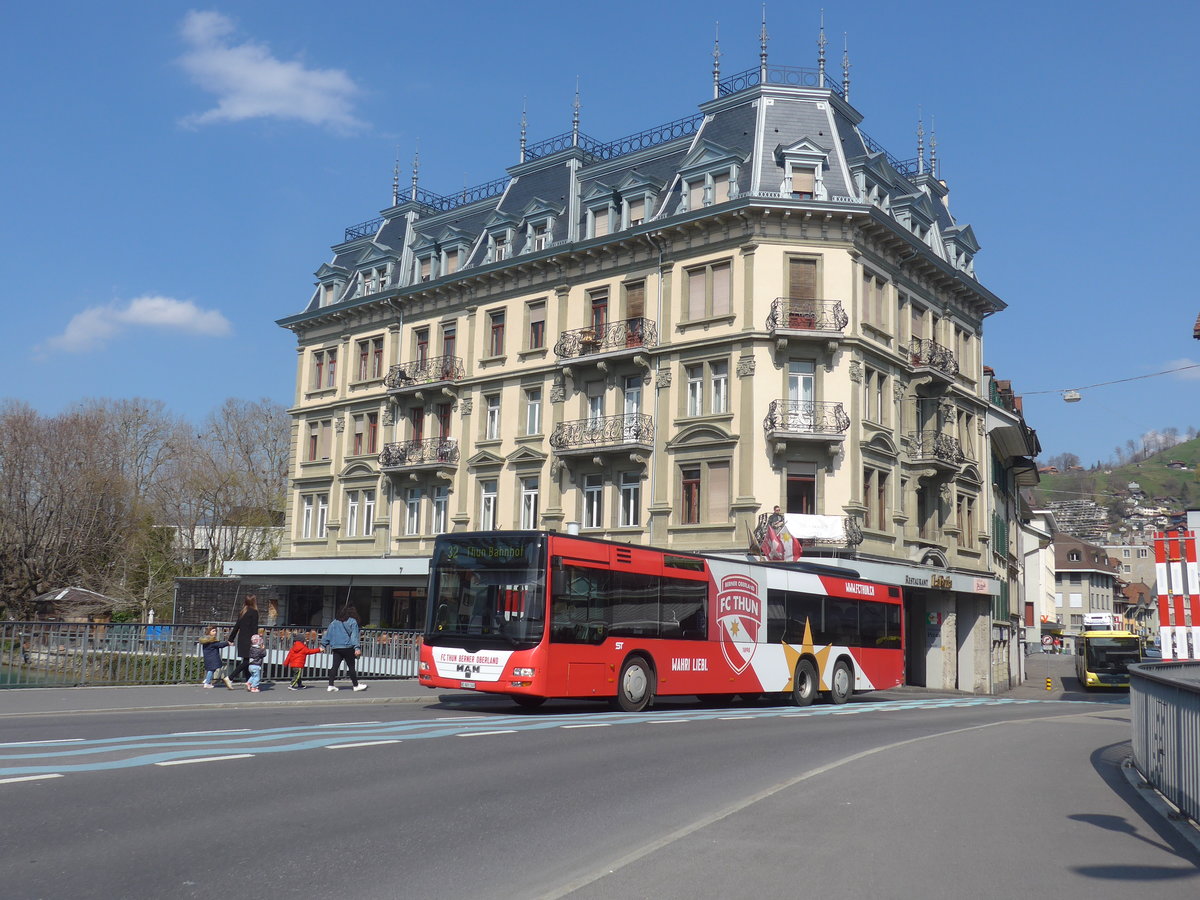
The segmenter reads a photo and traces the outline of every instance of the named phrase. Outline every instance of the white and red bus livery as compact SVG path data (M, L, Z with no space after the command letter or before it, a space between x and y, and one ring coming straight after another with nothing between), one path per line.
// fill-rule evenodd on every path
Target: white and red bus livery
M426 627L419 666L419 683L431 688L455 688L510 695L519 705L536 706L547 698L610 698L626 711L642 711L656 695L697 695L718 698L780 694L803 706L824 692L833 703L844 703L854 691L883 690L903 683L903 615L900 588L861 580L852 570L801 562L761 563L535 531L497 531L439 535L432 556Z

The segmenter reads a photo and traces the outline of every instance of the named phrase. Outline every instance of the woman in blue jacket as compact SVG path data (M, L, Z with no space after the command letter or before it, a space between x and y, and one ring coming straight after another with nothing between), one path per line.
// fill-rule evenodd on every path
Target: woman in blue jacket
M346 605L326 629L320 641L321 646L331 651L332 659L329 674L327 691L338 691L334 682L344 661L355 692L365 690L367 685L358 683L356 669L356 659L361 653L359 646L360 638L360 629L354 608Z

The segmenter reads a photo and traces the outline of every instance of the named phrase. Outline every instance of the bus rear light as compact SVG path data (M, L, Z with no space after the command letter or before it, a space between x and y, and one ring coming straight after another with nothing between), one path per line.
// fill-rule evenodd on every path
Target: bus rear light
M530 667L516 667L513 671L513 676L518 678L522 677L531 678L534 676L534 669Z

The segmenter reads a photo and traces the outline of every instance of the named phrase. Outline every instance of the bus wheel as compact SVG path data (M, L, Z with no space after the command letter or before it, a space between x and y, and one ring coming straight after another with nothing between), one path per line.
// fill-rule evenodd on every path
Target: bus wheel
M616 701L620 709L626 712L639 712L648 708L652 695L652 676L645 660L639 657L632 657L625 662L620 673Z
M853 691L853 678L849 665L843 660L839 660L835 665L831 679L831 689L829 693L830 702L838 705L846 703Z
M797 663L790 699L793 705L800 707L811 705L816 697L819 682L816 670L811 660L801 658Z
M518 706L531 709L540 707L545 701L545 697L529 695L511 695L512 699Z

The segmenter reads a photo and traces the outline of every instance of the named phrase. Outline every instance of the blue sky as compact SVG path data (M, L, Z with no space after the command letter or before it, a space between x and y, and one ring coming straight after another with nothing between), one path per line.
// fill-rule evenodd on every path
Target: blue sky
M303 309L317 269L347 226L372 218L389 203L393 161L400 154L405 181L419 140L422 186L441 194L500 177L516 160L522 102L527 104L531 142L568 130L576 76L580 76L583 132L606 141L690 114L710 93L714 22L720 22L723 75L757 65L760 2L548 4L259 1L205 6L171 1L8 4L0 15L0 73L4 80L0 235L6 258L8 352L0 360L1 393L51 414L89 397L151 397L197 419L231 395L292 402L296 342L273 321ZM825 2L830 67L839 78L843 33L849 34L853 103L865 114L864 129L899 158L915 156L917 111L937 130L938 156L956 217L973 225L982 246L976 272L1010 307L986 323L985 360L1026 396L1026 413L1048 455L1071 450L1089 464L1146 431L1199 424L1200 368L1085 391L1080 403L1065 404L1058 391L1191 365L1200 358L1191 330L1200 306L1190 259L1196 234L1190 158L1200 139L1193 93L1200 80L1193 36L1200 31L1200 4L1173 2ZM771 62L814 67L819 4L773 3L767 5Z

